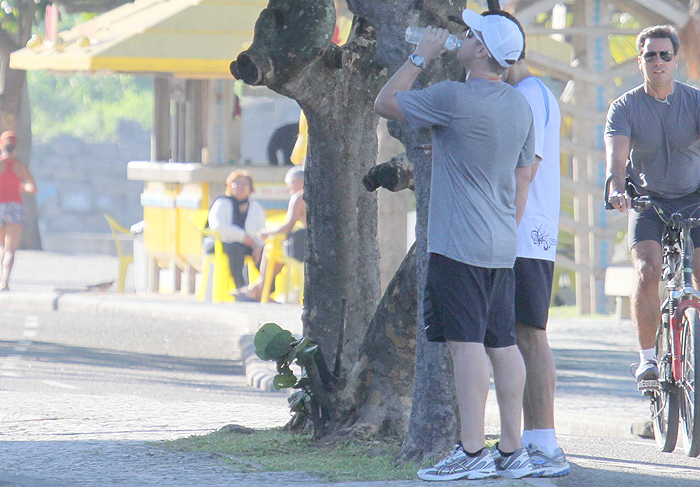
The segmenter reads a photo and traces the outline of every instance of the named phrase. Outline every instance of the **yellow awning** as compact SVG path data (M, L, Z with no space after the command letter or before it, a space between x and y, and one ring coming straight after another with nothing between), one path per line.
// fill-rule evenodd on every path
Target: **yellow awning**
M188 78L230 78L229 64L252 41L254 25L262 9L266 7L268 0L136 0L96 17L69 30L59 33L59 43L43 42L34 47L27 47L11 53L10 68L29 70L150 73L169 73Z

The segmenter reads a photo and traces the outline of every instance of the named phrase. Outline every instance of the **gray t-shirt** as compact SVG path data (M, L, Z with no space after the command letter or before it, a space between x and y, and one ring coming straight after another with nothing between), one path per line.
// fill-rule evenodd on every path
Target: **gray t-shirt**
M608 111L605 132L606 136L627 136L630 140L631 153L627 165L627 173L641 194L672 198L683 196L693 192L700 187L700 91L690 86L676 81L674 91L667 99L668 103L660 102L645 92L642 85L624 94L614 101Z
M410 124L416 127L431 127L433 151L433 159L428 232L428 250L469 265L487 268L511 268L515 261L517 240L515 211L515 169L533 164L535 143L533 119L530 107L523 95L505 83L476 78L465 83L446 81L418 91L398 92L397 97L400 108Z

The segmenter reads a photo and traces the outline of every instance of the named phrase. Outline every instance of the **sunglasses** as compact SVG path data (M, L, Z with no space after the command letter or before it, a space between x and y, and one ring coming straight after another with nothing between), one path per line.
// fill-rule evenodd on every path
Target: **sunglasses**
M648 63L652 62L656 59L657 53L663 62L669 62L673 59L674 55L672 51L658 51L660 52L652 51L648 51L642 55L643 59Z
M488 54L491 58L495 59L495 58L484 41L483 37L482 37L481 33L475 30L468 26L465 32L466 38L476 37L479 42L486 48ZM510 65L515 64L516 61L512 60L505 60Z

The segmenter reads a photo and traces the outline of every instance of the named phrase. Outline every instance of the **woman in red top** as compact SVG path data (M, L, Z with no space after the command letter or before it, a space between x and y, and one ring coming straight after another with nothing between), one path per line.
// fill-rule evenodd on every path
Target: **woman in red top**
M30 172L26 166L14 158L17 142L15 134L9 130L0 134L0 255L2 263L2 272L0 280L0 291L9 291L8 284L10 274L14 261L14 255L18 246L22 225L24 221L21 192L36 193L36 184Z

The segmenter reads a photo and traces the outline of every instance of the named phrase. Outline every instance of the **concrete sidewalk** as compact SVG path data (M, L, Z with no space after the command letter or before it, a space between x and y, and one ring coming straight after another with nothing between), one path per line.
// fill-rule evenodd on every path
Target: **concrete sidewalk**
M200 303L192 296L179 295L137 295L132 292L121 294L110 288L105 291L86 291L89 286L114 280L117 272L117 258L103 255L72 255L33 251L19 251L17 255L9 292L0 293L0 309L47 311L51 310L84 313L100 313L126 317L141 316L178 320L203 319L229 325L237 343L240 337L254 334L261 323L273 321L297 334L301 333L301 307L294 305L262 305L254 303L228 303L222 304ZM640 396L629 372L629 364L636 359L636 338L631 322L611 319L553 319L549 326L549 335L558 371L555 410L557 433L561 435L586 436L630 437L643 431L649 417L649 401ZM243 347L240 355L248 367L249 374L256 373L255 384L268 383L274 369L260 362L252 354L251 347ZM499 422L494 394L490 394L487 410L487 424L496 428Z

